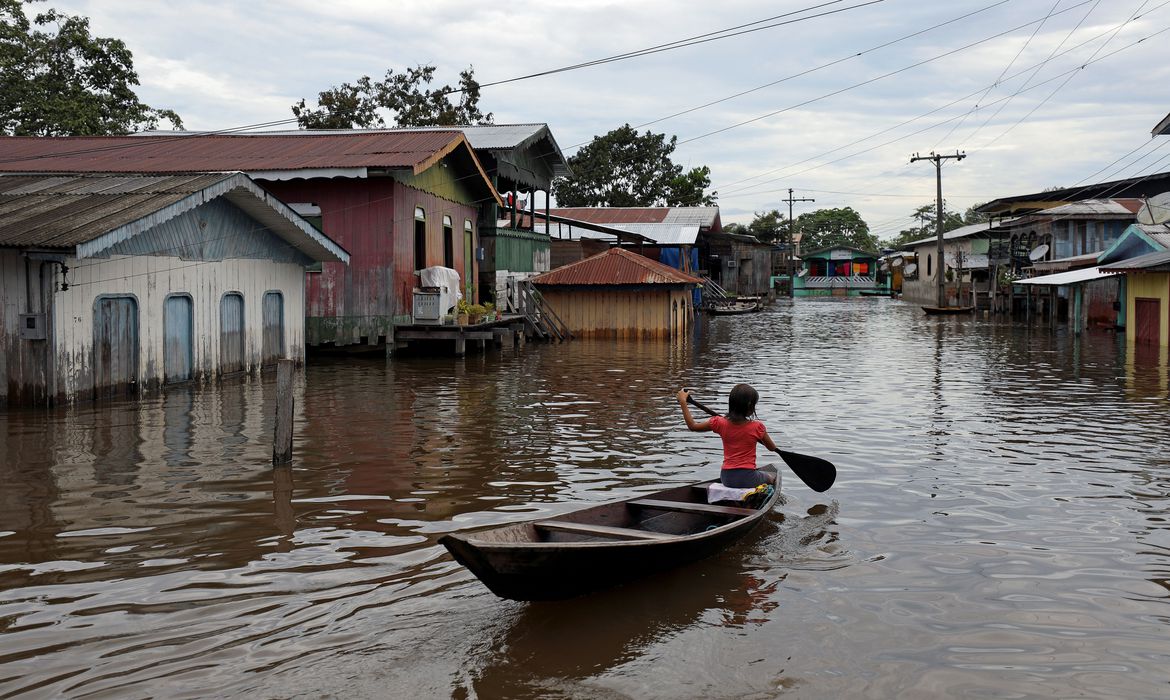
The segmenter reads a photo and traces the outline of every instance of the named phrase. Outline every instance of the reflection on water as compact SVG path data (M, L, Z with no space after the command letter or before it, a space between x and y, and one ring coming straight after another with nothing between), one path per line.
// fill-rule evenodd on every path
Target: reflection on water
M149 399L0 415L0 697L158 696L559 697L771 697L786 690L809 697L1157 697L1165 694L1170 650L1168 384L1166 351L1129 347L1111 335L1074 336L977 317L929 318L896 301L870 299L781 302L762 314L704 321L687 342L579 342L464 358L319 361L297 384L295 457L291 470L270 468L274 387L267 377ZM740 380L761 389L759 412L780 444L836 462L839 483L821 495L786 474L784 503L751 537L712 559L570 602L531 604L497 600L435 544L441 534L535 517L712 475L720 455L718 438L684 430L672 394L683 385L715 405Z

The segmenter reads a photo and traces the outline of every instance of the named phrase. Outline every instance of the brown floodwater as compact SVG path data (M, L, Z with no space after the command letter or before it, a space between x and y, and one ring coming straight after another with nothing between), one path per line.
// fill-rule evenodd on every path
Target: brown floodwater
M0 413L0 697L712 698L1150 698L1170 696L1170 391L1165 351L1135 353L1109 333L1084 336L981 317L927 318L914 306L883 299L778 302L762 314L704 320L686 342L575 342L465 357L315 359L298 380L293 467L270 468L274 384L269 376L131 402ZM782 447L831 459L839 470L837 485L818 495L786 472L782 503L750 537L710 560L566 602L531 604L497 599L436 543L443 534L532 518L716 474L719 438L685 431L673 394L684 385L716 406L737 382L752 382L761 392L759 414Z

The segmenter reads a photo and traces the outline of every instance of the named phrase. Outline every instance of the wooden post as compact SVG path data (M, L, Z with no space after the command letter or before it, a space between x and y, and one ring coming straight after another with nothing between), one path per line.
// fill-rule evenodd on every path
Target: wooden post
M293 484L291 468L279 468L273 470L273 488L274 510L276 525L281 536L276 545L276 552L290 552L293 548L292 540L296 528L295 513L292 503Z
M276 416L274 432L273 457L273 465L277 466L291 462L292 456L292 430L294 399L293 392L293 376L294 360L282 359L277 361L277 389Z

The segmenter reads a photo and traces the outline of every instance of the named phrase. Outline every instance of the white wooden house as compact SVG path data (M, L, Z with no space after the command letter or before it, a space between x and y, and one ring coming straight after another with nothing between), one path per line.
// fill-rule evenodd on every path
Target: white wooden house
M41 404L154 390L162 385L207 380L230 373L255 371L278 358L304 359L304 268L318 262L348 262L348 253L288 207L239 172L169 176L147 175L0 175L0 404Z

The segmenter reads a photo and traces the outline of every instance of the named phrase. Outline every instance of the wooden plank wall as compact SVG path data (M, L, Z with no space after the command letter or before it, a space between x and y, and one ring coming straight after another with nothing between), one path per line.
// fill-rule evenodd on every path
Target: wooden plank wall
M238 367L233 351L220 352L222 295L235 292L244 298L245 370L254 371L260 367L263 335L262 309L265 291L280 291L284 301L284 343L286 358L304 361L304 326L299 321L304 313L303 269L299 264L252 260L231 260L195 263L168 256L118 256L106 259L68 260L70 289L56 293L53 317L56 347L57 393L63 397L89 398L93 385L93 330L95 301L103 296L130 296L137 300L139 319L139 381L147 391L162 382L164 367L164 309L171 294L190 295L193 308L192 379L207 380L219 375L221 360Z
M31 270L34 297L31 307L33 312L39 311L41 296L37 294L38 284L45 290L43 298L48 299L55 266L32 262L27 265L20 251L12 249L0 249L0 406L44 401L49 388L50 377L49 373L50 341L29 341L20 339L19 316L30 309L28 296L29 278L25 271Z
M668 338L685 332L693 318L690 292L684 289L659 289L644 287L631 289L611 288L561 288L548 286L540 289L546 301L578 337L594 337L627 339L650 338Z

